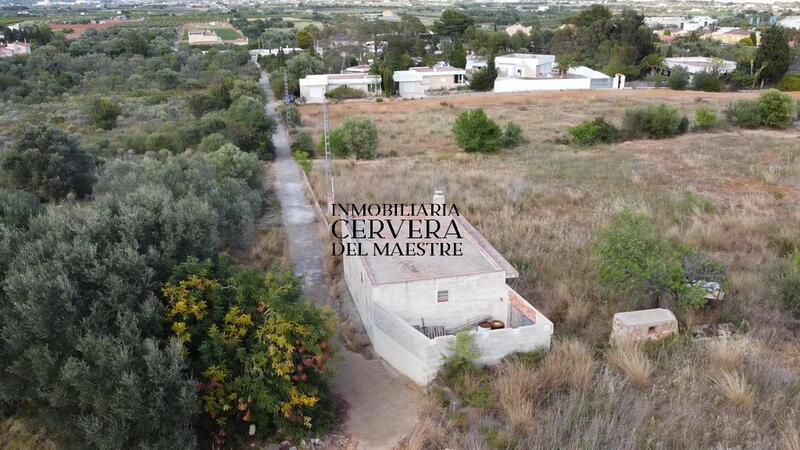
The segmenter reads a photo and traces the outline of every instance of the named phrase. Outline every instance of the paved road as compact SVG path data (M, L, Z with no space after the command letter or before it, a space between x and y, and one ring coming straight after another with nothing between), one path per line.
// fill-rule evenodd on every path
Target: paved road
M380 360L368 360L360 354L349 351L339 341L342 357L336 368L336 374L331 383L332 391L348 402L347 417L344 424L344 431L358 441L358 448L372 450L391 449L397 441L409 433L417 422L422 391L410 381ZM281 207L281 214L289 241L289 253L296 274L304 276L304 292L319 305L333 305L323 274L323 249L313 208L305 195L300 169L291 156L286 130L279 120L273 139L276 149L276 158L273 164L274 174L274 188ZM277 103L269 87L268 76L262 73L261 84L267 95L268 101L265 112L276 118Z

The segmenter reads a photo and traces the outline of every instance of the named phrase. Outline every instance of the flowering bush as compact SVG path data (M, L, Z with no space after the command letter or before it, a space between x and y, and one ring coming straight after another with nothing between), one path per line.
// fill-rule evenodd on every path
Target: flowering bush
M260 273L250 268L236 265L227 256L219 255L204 261L192 259L175 268L172 278L162 292L168 301L167 318L175 335L181 339L193 376L197 378L204 411L215 429L218 441L235 446L246 436L250 425L255 423L258 436L281 435L296 439L324 431L333 417L324 383L330 375L328 362L335 352L329 342L332 335L332 312L314 307L302 296L300 279L287 272Z

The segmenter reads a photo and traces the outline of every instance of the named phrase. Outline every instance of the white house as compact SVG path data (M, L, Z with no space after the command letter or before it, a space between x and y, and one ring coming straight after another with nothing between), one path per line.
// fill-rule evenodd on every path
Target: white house
M716 71L723 74L733 72L736 68L736 62L725 60L718 58L712 58L706 57L694 56L692 57L669 57L664 59L664 64L670 69L681 67L685 69L691 74L707 71Z
M431 219L444 229L455 222L462 236L435 239L436 244L462 244L462 256L427 255L423 256L378 256L367 250L364 256L343 256L343 267L345 280L375 351L385 361L420 385L425 385L434 380L457 330L466 330L474 336L474 343L481 355L477 362L481 364L495 364L508 354L549 348L553 329L553 323L505 283L506 279L519 276L517 272L461 215L446 216L366 216L361 218L378 218L402 229L402 219ZM369 246L374 243L405 244L431 241L409 239L401 234L397 239L369 239L346 236L342 243Z
M545 76L552 73L554 67L555 59L555 55L532 54L519 53L495 57L495 66L498 72L498 77L508 77L535 78Z
M494 85L494 92L500 93L534 91L539 90L566 90L623 88L625 83L615 83L614 79L603 73L584 66L570 68L566 74L562 75L556 72L555 55L525 54L512 54L498 57L494 61L498 72Z
M14 42L0 47L0 58L7 57L25 55L30 55L31 51L30 44L25 42Z
M465 77L466 73L465 69L457 68L449 66L436 66L432 67L412 67L405 71L395 71L393 74L394 87L399 96L403 98L422 98L434 91L444 91L458 88L466 85Z
M367 97L381 93L381 77L378 75L374 75L363 73L345 73L343 74L331 74L309 75L299 80L300 90L300 94L306 103L323 103L326 93L338 87L343 86L363 91Z
M696 17L687 18L683 23L681 29L684 31L689 32L701 29L707 28L717 22L719 21L711 17L705 16L694 16Z
M706 16L685 17L675 16L663 16L659 17L646 17L644 21L646 25L652 28L659 27L672 28L676 28L682 31L690 32L698 29L707 28L717 22L719 21L714 18Z

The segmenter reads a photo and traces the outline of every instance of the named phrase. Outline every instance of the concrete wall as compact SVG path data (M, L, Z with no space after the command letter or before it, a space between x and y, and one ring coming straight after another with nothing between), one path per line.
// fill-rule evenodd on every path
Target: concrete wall
M399 89L398 94L403 98L407 98L411 99L420 98L424 97L424 93L422 85L420 81L402 81L398 83L399 85Z
M423 87L425 91L430 90L448 90L456 88L457 86L454 79L455 75L433 74L427 74L423 74Z
M563 78L535 79L526 79L510 77L502 78L498 77L495 81L494 86L494 92L498 93L517 92L544 90L571 90L590 89L590 78Z
M425 316L427 325L442 325L453 324L477 310L491 311L490 315L505 321L510 309L509 290L502 272L449 279L423 280L402 284L372 286L359 257L343 257L343 268L346 282L376 353L396 369L420 385L426 385L435 378L446 354L448 345L456 338L452 335L429 339L410 324L417 323L419 315ZM476 347L482 352L478 364L494 364L509 353L549 349L554 324L539 312L530 307L535 313L537 321L533 325L474 333ZM440 303L436 302L436 292L442 288L450 290L450 302ZM501 303L498 289L506 294ZM428 317L435 318L443 323L430 322Z
M487 315L495 319L508 321L508 288L505 282L505 271L498 272L468 276L434 279L374 286L372 290L373 298L379 299L382 304L403 320L413 325L421 325L422 318L427 326L442 325L449 329L472 319ZM437 302L437 292L441 290L448 290L448 302Z
M312 85L300 85L300 96L305 99L306 103L322 103L326 92L341 86L346 86L364 92L367 97L377 94L377 90L372 92L369 91L369 87L370 83L365 82L362 80L358 80L358 82L344 83L330 83L326 86Z

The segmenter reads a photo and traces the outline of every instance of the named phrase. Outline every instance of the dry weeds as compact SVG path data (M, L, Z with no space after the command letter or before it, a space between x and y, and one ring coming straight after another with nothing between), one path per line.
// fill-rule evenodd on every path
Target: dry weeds
M608 355L608 363L624 374L627 379L636 387L642 389L649 385L653 371L653 365L646 355L642 350L642 346L632 343L625 343L613 346Z
M741 373L723 370L720 374L711 377L713 381L722 396L732 405L738 408L746 408L752 406L755 399L756 393L745 377Z
M595 364L591 352L585 343L574 339L554 342L551 349L544 359L541 370L541 375L547 385L553 387L565 386L571 389L583 389L589 382L594 372Z

